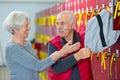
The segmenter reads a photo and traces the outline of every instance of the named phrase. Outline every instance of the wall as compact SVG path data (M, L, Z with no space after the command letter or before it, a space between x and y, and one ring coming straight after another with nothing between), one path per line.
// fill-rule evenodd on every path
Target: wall
M43 3L45 4L41 3L41 4L38 2L39 3L35 2L37 3L33 2L29 3L31 2L23 2L25 3L21 2L5 2L7 3L3 2L0 2L0 40L3 52L4 55L4 49L8 40L9 40L11 36L8 32L3 29L2 24L4 20L9 13L14 10L19 10L27 12L30 16L31 18L31 25L30 23L31 29L30 34L28 38L28 40L30 40L34 37L35 27L34 23L35 13L39 11L43 10L55 4L56 3L45 3L47 4ZM2 65L1 56L0 54L0 65ZM1 50L0 53L1 55Z

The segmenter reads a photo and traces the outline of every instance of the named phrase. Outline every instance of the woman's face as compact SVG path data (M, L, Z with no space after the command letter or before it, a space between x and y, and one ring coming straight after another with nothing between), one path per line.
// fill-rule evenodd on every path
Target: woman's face
M27 38L29 34L29 30L31 29L29 24L31 23L27 20L26 21L26 22L24 26L17 30L15 30L15 34L20 37L20 38L25 39Z

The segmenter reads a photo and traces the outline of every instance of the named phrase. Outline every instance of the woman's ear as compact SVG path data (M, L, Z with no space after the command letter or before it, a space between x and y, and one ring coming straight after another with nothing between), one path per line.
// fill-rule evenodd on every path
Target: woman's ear
M12 34L13 34L18 30L14 29L12 30Z

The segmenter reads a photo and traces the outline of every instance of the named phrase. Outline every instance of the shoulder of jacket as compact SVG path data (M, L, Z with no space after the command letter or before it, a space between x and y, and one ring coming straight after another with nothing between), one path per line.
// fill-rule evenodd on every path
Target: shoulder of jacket
M53 43L54 44L60 42L61 37L60 36L56 36L52 38L49 42Z

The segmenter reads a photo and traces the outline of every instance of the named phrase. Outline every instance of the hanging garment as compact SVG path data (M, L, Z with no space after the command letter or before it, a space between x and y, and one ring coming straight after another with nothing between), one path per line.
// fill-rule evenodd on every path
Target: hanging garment
M120 34L120 29L119 31L115 30L113 30L113 16L106 10L102 10L101 12L89 20L87 23L85 34L85 45L84 43L85 47L86 47L90 48L94 53L102 51L107 48L114 44L117 40L118 39Z

